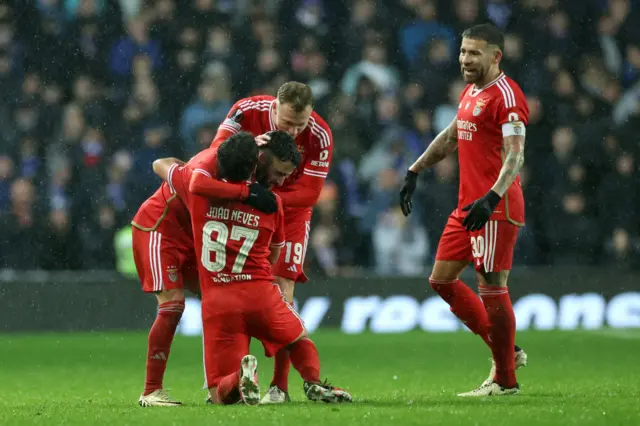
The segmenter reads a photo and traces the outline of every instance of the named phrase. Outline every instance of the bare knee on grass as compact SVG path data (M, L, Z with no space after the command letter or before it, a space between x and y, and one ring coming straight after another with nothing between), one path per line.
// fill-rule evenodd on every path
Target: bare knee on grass
M180 289L176 289L174 290L163 290L159 292L155 293L159 305L167 302L176 301L184 301L185 299L184 290Z
M440 261L435 262L430 279L438 281L452 281L457 280L464 269L465 269L469 262L465 261Z

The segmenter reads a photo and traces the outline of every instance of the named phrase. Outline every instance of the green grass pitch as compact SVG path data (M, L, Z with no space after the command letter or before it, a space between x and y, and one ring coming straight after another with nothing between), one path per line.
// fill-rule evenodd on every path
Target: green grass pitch
M178 408L139 408L136 403L143 384L146 333L0 334L0 425L56 424L161 425L391 425L621 425L640 425L640 331L523 332L518 335L518 342L529 354L530 366L519 371L522 394L518 396L469 400L456 398L456 392L470 390L484 380L489 369L488 354L480 339L469 333L445 334L412 333L392 335L349 335L323 330L313 335L321 354L323 377L351 391L356 402L350 405L315 404L304 400L299 377L292 368L290 390L294 402L285 406L208 406L204 404L201 339L188 337L176 337L164 385L186 405ZM260 377L263 393L269 385L273 362L262 357L261 347L253 345L253 352L259 355Z

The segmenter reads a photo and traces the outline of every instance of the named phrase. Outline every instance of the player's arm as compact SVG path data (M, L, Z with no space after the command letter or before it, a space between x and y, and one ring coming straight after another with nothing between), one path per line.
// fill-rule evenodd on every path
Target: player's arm
M281 192L276 188L274 191L283 199L283 204L289 207L297 207L301 208L308 207L313 207L317 201L319 197L325 181L326 177L314 176L304 174L294 182L295 189L285 192Z
M514 133L513 126L519 126L523 130L525 125L521 122L515 123L508 123L502 126L504 131L505 126L512 128L508 132L513 133L503 137L503 149L505 154L505 158L503 164L496 182L491 189L501 197L503 196L515 180L524 164L524 158L525 136L521 134ZM520 129L518 132L523 132Z
M503 139L503 149L505 156L501 169L495 183L487 193L472 203L462 208L462 211L468 212L462 222L466 229L470 231L480 230L488 221L505 194L516 179L524 163L524 153L526 129L528 118L528 110L526 98L517 85L507 84L501 100L496 104L497 108L495 113L496 125L501 126Z
M185 164L184 162L178 159L173 157L163 158L155 160L152 165L153 170L155 174L159 176L162 180L167 181L168 173L171 166L175 164L181 166Z
M244 184L234 184L221 181L216 179L208 172L206 167L203 165L199 168L195 168L188 183L188 188L191 193L205 197L212 198L239 200L243 200L249 197L249 188ZM168 173L170 168L175 164L181 166L186 163L178 159L170 157L155 160L153 164L153 169L154 173L164 180L168 182Z
M175 194L188 206L191 195L188 190L188 182L192 172L189 168L174 162L168 169L166 177L166 181L172 193Z
M215 137L211 144L211 148L217 148L227 139L231 136L243 130L243 125L247 120L251 119L252 109L243 108L249 100L247 97L236 102L231 108L223 121L219 126Z
M431 167L443 159L456 150L458 145L457 132L457 119L454 119L449 126L439 133L424 152L408 169L405 178L405 182L400 192L400 205L403 213L406 217L412 212L412 196L417 186L417 178L419 173L425 169Z
M269 261L272 265L276 263L280 255L282 247L284 247L285 243L284 224L284 219L283 204L281 198L276 196L278 205L278 209L276 213L276 224L273 235L271 240L270 249L270 254L268 258Z
M287 207L313 207L319 198L329 171L330 165L332 158L332 146L333 148L332 134L328 128L323 128L320 134L324 135L317 141L316 149L309 153L303 165L303 174L288 188L284 188L281 192L277 187L274 191L282 198L283 205Z
M245 184L235 184L226 182L216 179L205 169L201 167L195 167L189 183L189 191L194 194L209 198L213 198L237 200L246 200L249 196L249 187Z
M423 154L409 167L409 171L418 174L425 169L433 166L445 158L457 149L458 144L457 133L457 119L454 119L447 128L440 132L430 144Z

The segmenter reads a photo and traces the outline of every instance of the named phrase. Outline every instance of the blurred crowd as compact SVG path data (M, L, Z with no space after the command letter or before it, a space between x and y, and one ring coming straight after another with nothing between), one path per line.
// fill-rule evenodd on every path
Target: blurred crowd
M503 70L523 87L530 106L523 185L527 202L527 223L520 233L515 264L612 264L626 268L636 266L640 244L638 182L640 115L640 4L635 0L57 0L15 0L0 5L0 269L112 269L115 264L114 235L129 223L138 206L160 185L150 166L157 157L174 156L186 159L209 144L229 107L239 98L256 94L273 94L284 81L297 80L311 85L317 102L316 109L330 124L335 139L332 169L316 209L308 253L309 267L327 275L349 275L365 268L380 274L423 275L433 259L438 239L457 198L457 162L454 155L422 175L413 215L406 220L398 208L398 191L406 169L455 116L462 83L457 58L460 32L473 24L491 21L506 33Z

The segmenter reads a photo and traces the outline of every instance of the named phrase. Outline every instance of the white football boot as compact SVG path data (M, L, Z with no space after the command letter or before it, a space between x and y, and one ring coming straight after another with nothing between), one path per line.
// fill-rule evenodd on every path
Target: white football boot
M138 402L139 406L144 407L155 407L159 406L168 407L174 407L182 405L182 403L170 397L167 391L163 389L158 389L147 395L141 395Z
M520 390L518 383L514 388L507 388L503 387L497 383L492 380L489 384L484 384L478 388L472 391L458 394L459 397L476 397L499 396L503 396L519 394Z
M316 383L304 382L303 388L306 396L310 400L318 402L333 403L343 403L352 402L353 400L352 396L344 390L330 385L325 380L325 383Z
M290 397L288 393L282 390L276 385L272 385L262 399L260 403L263 404L280 404L290 402Z
M522 367L526 367L528 363L528 357L526 353L520 348L516 345L515 356L515 369L517 370ZM492 366L489 375L486 380L482 383L480 387L490 384L494 379L496 371L496 366L495 361L491 358Z
M260 401L260 391L258 382L257 363L257 359L251 355L246 355L241 362L240 392L243 402L248 405L257 405Z

